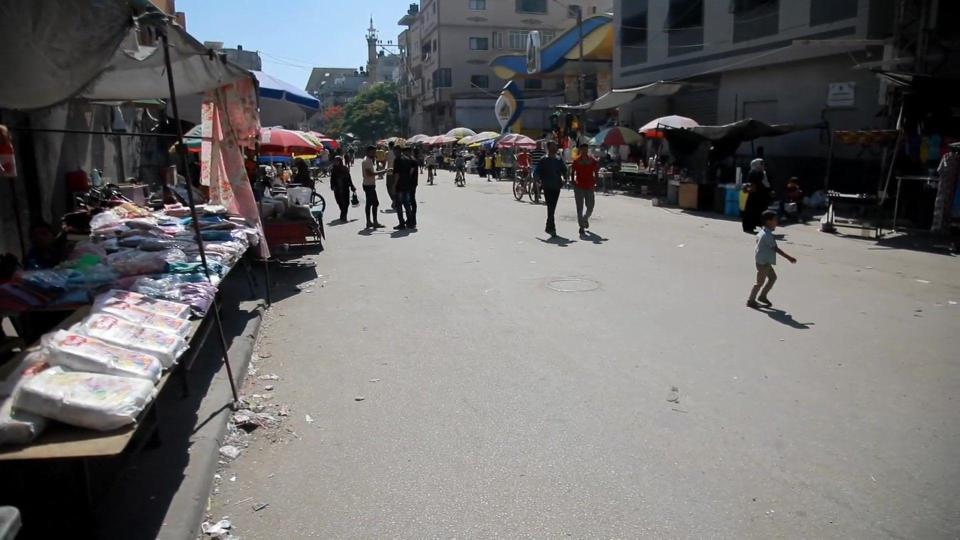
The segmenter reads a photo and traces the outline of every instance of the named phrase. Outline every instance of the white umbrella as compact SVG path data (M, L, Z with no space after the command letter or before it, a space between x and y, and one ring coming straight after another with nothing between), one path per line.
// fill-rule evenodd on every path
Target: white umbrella
M675 129L699 127L699 124L694 120L686 117L675 115L671 115L662 117L652 120L639 129L639 132L644 133L651 131L656 131L662 128L671 128Z

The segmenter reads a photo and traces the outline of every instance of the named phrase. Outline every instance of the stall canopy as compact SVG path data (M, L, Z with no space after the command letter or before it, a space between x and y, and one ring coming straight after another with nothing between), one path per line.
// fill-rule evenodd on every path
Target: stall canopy
M157 24L156 19L166 17L144 0L99 0L93 10L88 0L4 0L0 5L0 65L3 71L0 81L0 107L25 110L49 107L73 98L93 100L131 100L169 98L167 79L162 52L153 39L149 22ZM174 80L178 95L196 94L249 77L249 72L228 62L222 57L213 53L175 24L165 24L171 47Z
M289 125L300 121L307 115L319 110L321 102L302 90L287 82L260 71L252 71L259 84L260 110L261 123L265 125Z
M667 129L663 130L673 152L684 154L691 153L703 143L712 143L712 148L710 156L712 160L719 160L733 155L741 143L764 137L779 136L798 131L827 128L826 123L799 124L778 124L772 125L753 119L746 119L730 124L718 126L699 126L686 129Z
M691 83L668 81L658 81L638 87L612 90L592 102L578 105L562 106L562 109L574 111L607 110L621 107L643 96L659 97L672 96Z

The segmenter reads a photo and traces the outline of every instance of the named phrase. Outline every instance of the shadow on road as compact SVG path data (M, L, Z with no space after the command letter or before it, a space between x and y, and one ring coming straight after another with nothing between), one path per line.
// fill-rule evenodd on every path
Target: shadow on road
M349 219L345 221L339 220L341 219L337 219L331 221L326 224L329 226L334 227L351 223L358 221L358 219Z
M575 240L571 240L567 238L559 236L552 236L550 239L536 238L543 243L555 245L559 247L567 247L572 244L577 242Z
M396 230L390 234L391 238L402 238L407 236L418 231L416 229L404 228L406 229Z
M816 323L802 323L795 320L792 315L782 310L773 308L761 308L758 309L769 317L774 320L795 329L803 330L808 329Z
M608 238L604 238L591 231L586 231L584 234L580 235L580 239L587 241L594 243L592 244L600 245L608 241Z

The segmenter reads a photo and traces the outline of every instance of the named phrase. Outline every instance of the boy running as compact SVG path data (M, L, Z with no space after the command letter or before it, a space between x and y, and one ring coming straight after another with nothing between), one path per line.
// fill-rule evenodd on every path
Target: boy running
M777 213L770 211L765 211L762 215L763 228L757 235L755 254L755 260L757 272L755 285L752 289L746 305L751 308L758 308L758 302L768 306L773 305L768 298L768 294L778 278L774 269L777 253L792 263L796 263L797 259L784 252L778 247L774 233L778 223Z

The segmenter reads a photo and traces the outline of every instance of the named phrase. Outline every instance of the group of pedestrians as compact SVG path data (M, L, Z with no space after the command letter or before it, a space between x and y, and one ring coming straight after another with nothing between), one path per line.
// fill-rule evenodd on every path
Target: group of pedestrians
M417 229L417 219L416 189L418 185L419 163L411 154L410 148L401 148L391 144L390 154L382 160L378 160L377 149L371 145L367 148L365 157L361 164L362 178L362 186L365 198L366 229L384 228L378 219L379 201L376 184L377 179L385 176L391 204L398 218L398 224L394 230ZM346 222L349 200L345 195L347 188L354 190L348 168L343 175L338 174L338 179L342 176L346 180L331 181L331 186L335 193L341 212L341 220Z
M588 144L580 144L578 155L571 165L569 171L562 158L558 157L558 144L550 140L547 144L547 153L535 165L533 175L540 182L547 208L547 215L545 232L553 237L557 235L555 215L561 191L566 180L572 176L580 237L584 235L590 227L589 222L595 208L595 193L599 163L589 153Z

